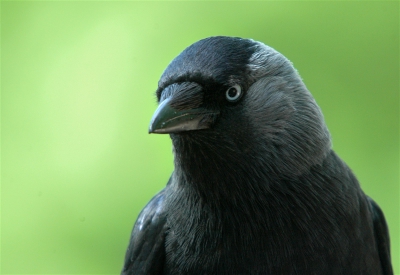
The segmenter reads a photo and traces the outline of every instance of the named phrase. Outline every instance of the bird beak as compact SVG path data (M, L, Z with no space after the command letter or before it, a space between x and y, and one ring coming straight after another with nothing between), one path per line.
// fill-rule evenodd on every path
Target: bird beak
M171 97L162 101L154 113L150 123L149 129L149 133L158 133L160 134L175 133L194 130L206 129L210 127L211 123L219 112L209 110L205 108L199 108L180 110L175 109L170 106Z

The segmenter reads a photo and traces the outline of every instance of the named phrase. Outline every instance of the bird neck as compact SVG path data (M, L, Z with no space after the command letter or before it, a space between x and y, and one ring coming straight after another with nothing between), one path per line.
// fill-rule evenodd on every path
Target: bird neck
M184 190L189 194L198 198L203 202L213 208L217 209L221 209L221 205L232 207L234 208L257 203L264 200L263 194L267 194L271 184L278 184L280 179L266 161L265 157L265 152L257 151L245 145L241 146L220 142L209 142L203 138L200 143L196 140L183 137L173 139L175 169L174 173L175 183L178 189Z

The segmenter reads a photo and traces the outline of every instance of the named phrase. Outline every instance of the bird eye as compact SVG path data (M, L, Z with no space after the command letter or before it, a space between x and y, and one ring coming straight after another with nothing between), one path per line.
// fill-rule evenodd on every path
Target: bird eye
M229 88L226 92L226 96L227 100L231 102L235 102L239 100L241 98L242 94L242 90L240 85L237 84Z

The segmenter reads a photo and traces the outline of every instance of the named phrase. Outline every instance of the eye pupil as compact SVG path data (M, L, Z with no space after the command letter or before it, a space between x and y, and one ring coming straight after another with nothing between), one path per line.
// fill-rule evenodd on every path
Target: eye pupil
M237 89L235 88L230 88L228 91L228 96L232 98L234 98L237 94Z

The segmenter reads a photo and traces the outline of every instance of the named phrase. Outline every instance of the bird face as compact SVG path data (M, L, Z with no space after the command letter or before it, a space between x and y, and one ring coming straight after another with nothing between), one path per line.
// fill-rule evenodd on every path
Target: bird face
M209 129L214 127L220 117L232 111L235 106L240 111L240 103L252 81L248 76L247 62L256 49L254 41L227 37L220 37L216 40L212 39L202 40L185 49L179 56L172 61L163 74L159 82L159 87L156 93L159 102L159 106L152 118L149 129L149 133L180 133L189 131Z
M232 159L243 159L245 154L257 159L258 153L268 165L279 167L278 173L300 173L322 160L330 148L330 137L319 108L289 60L273 49L255 40L219 36L203 39L189 46L169 64L160 79L156 93L159 105L151 120L149 133L170 133L175 147L193 151L193 145L182 148L182 144L195 141L199 145L199 150L224 148L220 152L232 151Z

